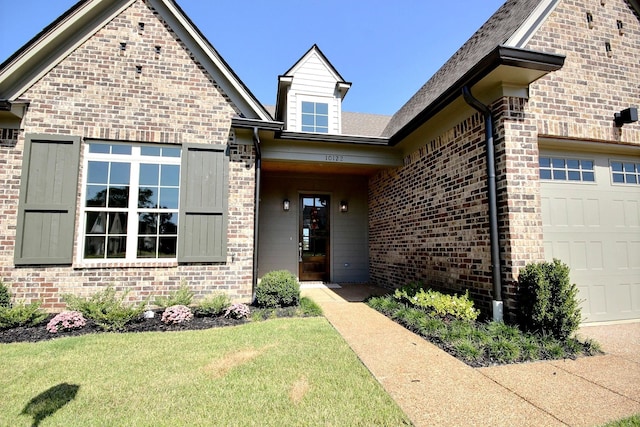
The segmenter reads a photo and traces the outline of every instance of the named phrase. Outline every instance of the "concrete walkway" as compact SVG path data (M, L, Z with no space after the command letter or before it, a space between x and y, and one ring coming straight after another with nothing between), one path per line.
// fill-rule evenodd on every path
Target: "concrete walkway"
M472 368L360 302L368 295L382 293L379 288L362 285L346 285L339 289L318 288L302 290L302 294L311 298L321 306L327 319L343 337L362 361L413 422L417 426L600 426L608 422L640 413L640 323L582 328L581 335L595 338L602 345L607 355L570 360L540 362L485 368Z

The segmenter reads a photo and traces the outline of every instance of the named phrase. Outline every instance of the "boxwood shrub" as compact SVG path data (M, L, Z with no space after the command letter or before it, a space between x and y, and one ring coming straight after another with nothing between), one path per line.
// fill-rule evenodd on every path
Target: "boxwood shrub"
M300 300L300 287L296 277L288 271L284 270L275 270L267 273L263 276L256 289L256 305L260 307L272 308L292 306L298 305Z

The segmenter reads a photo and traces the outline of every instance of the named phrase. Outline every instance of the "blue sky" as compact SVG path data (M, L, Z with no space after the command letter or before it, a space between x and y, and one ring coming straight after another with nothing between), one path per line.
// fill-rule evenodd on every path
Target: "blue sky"
M275 1L253 0L176 0L186 13L258 99L265 105L275 104L277 77L289 69L315 42L344 78L353 84L343 103L343 110L382 114L394 114L433 74L502 4L504 0L464 0L444 1L422 0L279 0ZM0 0L0 63L6 59L52 21L74 4L77 0Z

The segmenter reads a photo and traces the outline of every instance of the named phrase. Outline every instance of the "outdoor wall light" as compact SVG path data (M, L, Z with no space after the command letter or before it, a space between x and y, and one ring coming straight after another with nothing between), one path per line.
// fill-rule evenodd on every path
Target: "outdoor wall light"
M348 212L348 202L344 200L343 200L341 201L340 202L340 212L344 213Z
M616 127L622 127L626 123L632 123L638 121L638 111L636 107L630 107L614 114L614 119Z
M288 199L284 199L283 202L283 211L288 212L290 209L290 201Z

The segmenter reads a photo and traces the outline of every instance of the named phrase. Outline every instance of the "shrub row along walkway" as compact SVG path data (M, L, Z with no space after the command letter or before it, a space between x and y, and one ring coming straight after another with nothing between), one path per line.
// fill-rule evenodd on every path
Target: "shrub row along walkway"
M599 426L610 421L640 413L640 323L620 325L622 331L627 334L625 345L618 346L600 338L612 339L611 327L582 328L581 333L592 337L601 343L607 355L570 360L550 361L482 368L472 368L372 309L361 301L369 295L382 293L381 289L363 285L347 285L339 289L315 288L302 290L303 295L310 297L321 306L327 319L343 337L362 361L413 422L417 426Z

